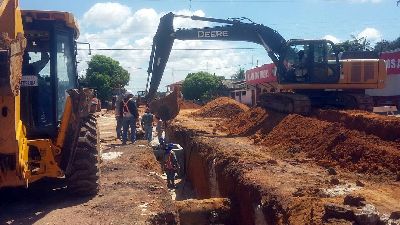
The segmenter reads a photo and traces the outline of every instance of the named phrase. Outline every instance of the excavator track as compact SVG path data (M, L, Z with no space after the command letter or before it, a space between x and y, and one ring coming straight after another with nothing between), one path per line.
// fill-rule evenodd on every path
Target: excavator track
M325 108L346 109L372 111L373 107L373 101L372 97L364 94L358 93L334 92L330 93L322 92L318 94L313 93L309 95L305 94L293 93L265 93L260 96L260 100L258 101L258 105L264 108L269 109L283 113L295 113L305 115L309 115L312 108Z
M283 113L295 113L299 114L306 115L310 114L311 110L311 103L309 98L305 95L294 93L265 93L260 96L260 100L258 101L258 105L264 108L269 109Z
M99 189L99 180L100 174L99 165L100 161L98 149L99 145L98 146L99 140L98 134L97 123L96 118L91 114L83 121L80 129L79 134L78 142L76 146L76 152L73 160L71 166L71 170L66 175L67 183L67 187L70 193L76 195L82 196L93 195L97 193Z
M374 104L373 99L371 96L363 94L346 94L350 96L354 99L354 100L356 104L355 108L358 109L367 111L371 111L373 110L373 106Z

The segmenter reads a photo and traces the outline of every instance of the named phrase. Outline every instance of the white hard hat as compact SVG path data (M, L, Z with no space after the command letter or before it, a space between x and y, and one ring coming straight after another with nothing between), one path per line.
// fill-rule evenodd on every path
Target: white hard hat
M127 90L125 93L125 96L132 95L133 95L133 92L131 90Z

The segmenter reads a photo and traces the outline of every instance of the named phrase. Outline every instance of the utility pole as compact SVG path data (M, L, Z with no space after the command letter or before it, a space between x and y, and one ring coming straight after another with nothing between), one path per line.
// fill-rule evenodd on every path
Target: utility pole
M174 74L174 69L172 67L172 74L171 72L172 78L172 83L175 83Z

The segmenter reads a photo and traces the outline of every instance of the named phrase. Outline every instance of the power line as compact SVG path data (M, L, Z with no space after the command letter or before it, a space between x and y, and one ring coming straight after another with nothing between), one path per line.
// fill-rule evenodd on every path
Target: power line
M171 49L174 51L211 51L230 50L252 50L261 49L263 48L245 47L234 47L230 48L189 48ZM91 48L92 51L96 51L94 50L101 51L149 51L153 49L149 48ZM88 49L76 49L79 50L90 50Z

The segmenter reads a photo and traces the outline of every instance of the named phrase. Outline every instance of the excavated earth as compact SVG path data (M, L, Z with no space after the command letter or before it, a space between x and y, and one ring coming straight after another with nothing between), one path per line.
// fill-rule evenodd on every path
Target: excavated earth
M229 224L400 224L400 143L399 134L400 130L399 119L358 111L317 110L309 117L268 112L261 108L250 108L227 99L218 99L197 110L183 110L177 118L169 124L167 134L170 139L182 145L185 150L187 180L191 181L198 198L203 199L220 197L231 199L231 219Z

